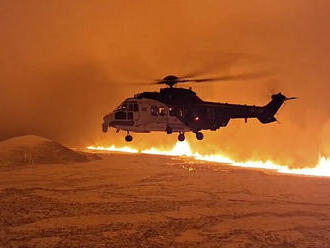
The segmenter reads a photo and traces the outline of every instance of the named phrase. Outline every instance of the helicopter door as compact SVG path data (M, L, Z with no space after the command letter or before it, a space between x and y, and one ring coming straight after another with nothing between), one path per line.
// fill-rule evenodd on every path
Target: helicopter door
M165 130L168 124L168 118L167 111L165 107L166 106L159 106L158 109L158 121L160 129L161 130Z
M129 120L134 120L135 126L136 124L139 120L140 118L139 107L138 103L134 102L135 103L130 103L128 106L128 112L127 116Z

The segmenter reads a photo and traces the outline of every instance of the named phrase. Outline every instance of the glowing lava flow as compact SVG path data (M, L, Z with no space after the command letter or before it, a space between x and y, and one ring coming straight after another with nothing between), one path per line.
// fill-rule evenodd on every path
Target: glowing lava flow
M107 151L112 151L121 152L134 153L138 153L139 151L126 146L124 147L119 148L113 145L111 147L95 146L97 147L93 146L90 146L86 148L92 150Z
M276 164L271 161L255 161L237 162L223 155L218 154L214 155L202 155L198 153L193 153L187 141L183 142L177 142L173 149L167 151L158 149L153 147L149 149L141 151L140 153L147 154L161 155L174 156L184 156L191 157L197 160L214 162L219 163L225 163L234 166L250 168L267 169L274 170L280 173L295 174L303 175L320 176L330 176L330 158L320 157L318 164L313 168L294 169L290 169L287 165L280 165ZM92 146L87 147L88 149L106 151L114 151L135 153L139 153L139 151L128 147L118 148L114 146L108 147L104 147L100 146L96 147Z

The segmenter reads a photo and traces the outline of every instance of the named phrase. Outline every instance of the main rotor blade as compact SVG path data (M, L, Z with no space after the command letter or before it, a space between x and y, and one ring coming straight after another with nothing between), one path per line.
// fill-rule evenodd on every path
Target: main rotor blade
M175 80L173 80L173 84L180 83L197 83L223 81L245 80L251 80L266 77L272 74L268 71L260 71L262 72L243 73L235 75L222 76L218 77L199 78L193 79L195 78L189 78L194 76L192 75L194 74L186 75L183 77L179 77ZM167 84L170 82L168 81L163 79L159 79L151 82L136 83L133 85L138 85L136 84L143 85Z
M197 79L180 79L176 81L179 83L195 82L197 83L208 82L219 81L225 81L244 80L249 80L261 78L271 75L271 73L264 71L266 72L250 73L244 73L236 75L231 75L218 77L214 77Z
M184 79L189 79L199 77L206 74L206 75L216 71L219 73L224 72L229 70L233 65L241 60L256 61L254 60L259 59L259 56L251 54L245 53L212 53L207 56L207 60L205 61L201 60L201 58L197 59L199 61L201 62L199 69L197 69L182 75L179 74L179 78ZM196 59L197 58L192 58L192 61L195 61Z

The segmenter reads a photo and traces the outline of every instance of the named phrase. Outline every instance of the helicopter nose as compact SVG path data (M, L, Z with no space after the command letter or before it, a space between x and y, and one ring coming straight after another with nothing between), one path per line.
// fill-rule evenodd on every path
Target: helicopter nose
M114 117L114 113L113 112L108 115L108 120L111 125L111 122L113 122L115 118Z
M109 118L110 124L111 126L111 124L114 120L114 113L110 113Z
M104 123L103 121L102 128L104 132L107 132L108 131L108 127L111 127L112 125L113 120L114 122L114 114L112 113L109 114L103 117Z

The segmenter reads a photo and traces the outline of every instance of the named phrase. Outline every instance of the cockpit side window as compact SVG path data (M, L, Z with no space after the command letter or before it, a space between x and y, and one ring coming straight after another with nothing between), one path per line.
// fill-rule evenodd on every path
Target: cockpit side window
M133 110L134 112L138 112L139 111L139 107L137 103L136 102L133 106Z
M120 119L121 120L126 119L126 112L122 111L119 111L115 113L115 119Z

